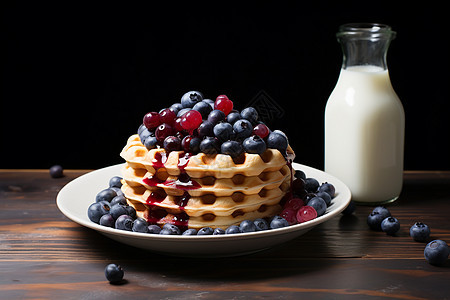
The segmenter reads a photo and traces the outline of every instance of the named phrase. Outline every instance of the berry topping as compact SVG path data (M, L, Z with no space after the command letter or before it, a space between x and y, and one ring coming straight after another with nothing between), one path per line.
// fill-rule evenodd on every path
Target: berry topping
M161 110L160 114L160 119L161 123L173 124L174 123L177 116L177 115L174 109L168 108Z
M161 124L160 115L159 113L155 112L150 112L146 114L143 119L143 124L150 130L151 130L157 127Z
M298 211L296 216L297 218L298 223L301 223L315 219L318 215L316 211L313 207L309 206L302 206Z
M270 132L269 128L264 124L261 123L257 125L253 128L253 133L254 135L258 135L259 137L264 138L268 136Z
M263 139L261 138L257 135L253 135L253 136L247 138L243 141L243 145L245 152L253 154L260 154L264 153L266 149L266 145Z
M216 99L215 103L214 104L214 109L219 110L225 113L225 115L227 115L232 111L233 107L233 102L225 95L219 95Z
M188 131L192 131L195 129L197 129L202 122L202 116L199 111L193 110L189 111L183 115L180 123L183 129L187 130Z
M243 154L244 150L241 143L240 143L236 141L225 141L221 146L221 153L224 154L231 156L233 158L237 158Z
M165 138L171 135L175 134L175 132L174 128L170 125L166 123L162 123L164 124L159 125L155 131L155 135L157 140L162 142L163 140L164 142Z
M200 92L196 91L191 91L184 94L181 99L181 104L183 107L184 108L190 108L194 107L195 104L203 100L203 96Z
M258 120L258 113L255 108L251 107L246 107L248 108L243 109L240 114L243 119L245 119L249 120L252 124L256 124Z

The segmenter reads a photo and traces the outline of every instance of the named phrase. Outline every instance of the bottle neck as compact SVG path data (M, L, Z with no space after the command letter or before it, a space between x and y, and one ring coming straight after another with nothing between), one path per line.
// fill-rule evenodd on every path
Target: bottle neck
M387 70L386 56L391 40L395 37L395 33L389 26L380 24L370 24L358 23L356 24L346 24L340 27L337 34L337 38L341 45L343 53L343 60L342 69L346 69L350 67L361 66L375 66Z

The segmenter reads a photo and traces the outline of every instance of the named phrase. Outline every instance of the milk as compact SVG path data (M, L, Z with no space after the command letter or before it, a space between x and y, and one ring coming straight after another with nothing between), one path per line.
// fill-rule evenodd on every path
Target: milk
M373 204L385 203L393 201L399 196L402 187L403 165L404 130L405 119L403 107L398 97L392 87L387 69L369 65L349 67L342 69L336 86L329 98L325 112L325 171L335 176L344 182L351 190L353 200L360 203Z

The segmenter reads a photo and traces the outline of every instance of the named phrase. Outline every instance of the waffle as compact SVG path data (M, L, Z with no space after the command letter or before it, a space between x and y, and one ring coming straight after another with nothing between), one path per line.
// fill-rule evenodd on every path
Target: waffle
M127 161L122 170L123 180L122 190L128 201L136 210L138 215L156 224L172 223L198 229L207 226L214 228L219 227L225 229L232 225L236 225L244 220L268 217L279 213L281 209L279 202L288 191L290 187L292 172L285 159L278 150L268 149L261 155L245 153L241 161L234 161L230 156L221 154L209 155L202 153L190 156L182 151L173 151L167 154L164 149L156 149L148 150L141 143L138 135L132 135L120 155ZM293 154L292 148L287 150Z

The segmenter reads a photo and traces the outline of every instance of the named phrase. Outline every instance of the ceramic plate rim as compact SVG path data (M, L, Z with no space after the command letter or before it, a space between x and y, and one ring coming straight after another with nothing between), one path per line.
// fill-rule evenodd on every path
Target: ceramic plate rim
M327 210L325 214L312 220L300 224L292 225L287 227L256 232L238 234L222 235L196 236L170 235L160 235L125 231L103 226L90 221L87 217L87 213L82 217L72 212L67 206L66 199L75 188L91 178L96 178L99 174L116 171L116 175L120 175L120 169L125 163L118 164L99 169L89 172L74 179L65 185L59 192L56 198L56 203L59 210L69 219L85 227L107 234L122 236L129 236L135 238L152 241L185 241L183 240L196 241L215 240L219 241L236 240L236 239L265 237L282 234L286 234L307 229L317 225L341 213L347 206L351 199L351 194L349 188L341 181L335 177L325 172L308 166L293 162L292 167L296 170L303 170L307 175L312 172L328 178L327 181L331 182L336 188L337 196L333 199L332 204ZM104 178L103 186L99 188L98 192L107 187L109 178ZM92 200L89 204L95 202L95 195L93 195ZM86 213L88 206L85 206Z

